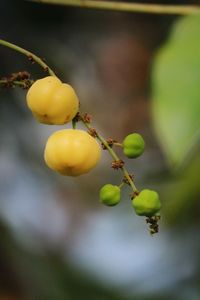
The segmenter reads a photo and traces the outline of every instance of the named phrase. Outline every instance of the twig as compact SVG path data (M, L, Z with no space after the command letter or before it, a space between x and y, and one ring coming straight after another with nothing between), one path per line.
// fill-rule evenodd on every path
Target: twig
M109 10L129 12L143 13L158 14L168 14L185 15L193 13L200 13L200 7L196 5L173 5L151 4L132 3L126 2L106 1L86 0L28 0L28 1L41 3L46 4L62 5L78 7L96 9Z
M4 40L0 39L0 45L10 48L27 56L30 61L35 62L41 66L44 70L49 72L50 75L55 76L56 76L52 69L50 69L48 65L40 58L31 52L12 43L10 43Z
M98 133L96 131L96 137L104 146L108 151L111 156L114 160L115 161L121 161L121 160L115 152L109 145L107 141ZM124 174L124 176L127 180L127 181L130 185L134 193L138 194L138 191L134 183L132 178L130 176L125 166L124 165L120 168ZM93 129L89 123L85 122L84 117L83 117L80 115L79 114L81 122L90 130Z

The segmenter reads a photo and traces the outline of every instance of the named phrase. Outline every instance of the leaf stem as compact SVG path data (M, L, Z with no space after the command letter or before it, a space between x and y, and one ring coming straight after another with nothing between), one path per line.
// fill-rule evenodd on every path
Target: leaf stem
M38 56L27 50L14 44L1 39L0 40L0 45L10 48L25 55L31 60L37 63L38 64L52 76L56 76L52 69L40 58Z
M115 152L108 144L106 140L98 133L96 131L96 137L105 147L108 151L111 156L114 160L119 161L120 159L118 155ZM129 175L129 174L125 166L122 166L121 169L124 174L125 177L129 183L134 193L138 193L139 192L135 185L135 184ZM81 115L80 118L81 122L85 125L85 127L89 129L93 129L89 123L85 122L84 118Z
M185 15L193 13L197 13L200 12L200 10L199 6L195 5L177 5L147 4L135 3L111 1L105 1L97 0L99 1L91 0L29 0L29 1L42 3L58 5L62 5L78 7L95 9L99 9L119 11L130 12L144 13L157 14L170 14Z

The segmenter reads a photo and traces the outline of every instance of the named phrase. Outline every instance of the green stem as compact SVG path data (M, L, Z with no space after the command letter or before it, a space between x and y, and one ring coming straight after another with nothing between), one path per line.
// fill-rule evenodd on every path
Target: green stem
M113 149L109 146L107 142L100 134L96 133L97 135L97 139L103 144L110 154L113 159L117 161L120 160L119 156L117 155ZM129 174L125 166L124 165L121 169L124 174L125 177L129 183L134 193L138 193L139 192ZM83 117L81 117L81 120L82 122L89 130L92 129L92 128L89 123L85 122Z
M72 128L75 129L76 129L77 121L73 119L72 122Z
M12 81L12 84L22 86L25 84L21 81ZM9 80L0 80L0 85L4 85L9 82L7 81Z
M113 144L116 146L123 148L123 147L122 143L114 142Z
M12 43L10 43L4 40L0 39L0 45L10 48L25 55L29 58L30 58L35 62L40 65L43 69L48 71L48 73L52 76L56 76L52 69L41 59L37 56L31 52Z
M23 87L26 86L26 82L22 81L17 81L15 80L11 82L11 84L16 85ZM0 85L6 85L8 82L8 80L4 79L6 80L3 79L1 80L0 81ZM29 80L29 81L31 85L34 81L33 80Z
M142 13L159 14L170 14L185 15L193 13L197 13L200 12L200 8L198 6L194 5L177 5L147 4L123 2L111 1L103 1L97 0L99 1L91 0L29 0L29 1L49 4L62 5L78 7L96 9L113 10L117 11L132 12Z
M100 142L104 145L110 154L113 159L115 160L119 160L119 157L118 156L114 151L108 144L106 140L100 135L97 133L97 137Z
M126 183L122 182L118 187L121 189L124 185Z

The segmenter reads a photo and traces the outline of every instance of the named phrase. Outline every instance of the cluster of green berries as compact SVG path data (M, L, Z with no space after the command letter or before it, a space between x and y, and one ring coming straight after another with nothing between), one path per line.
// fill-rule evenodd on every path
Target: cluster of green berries
M151 217L158 213L161 207L161 205L158 193L152 190L146 189L144 189L137 195L132 199L132 205L137 215L142 216ZM110 184L106 184L101 188L100 193L100 202L108 206L113 206L117 205L120 201L121 197L121 190L119 186L114 185Z
M132 196L132 205L137 215L141 216L152 217L156 215L160 211L161 205L158 193L152 190L145 189L140 192L136 193ZM124 140L122 144L123 149L123 153L129 158L136 158L142 155L145 148L145 144L144 140L140 134L136 133L132 133L127 136ZM100 202L108 206L113 206L117 205L120 201L121 197L121 187L116 185L106 184L101 188L99 196L100 198Z

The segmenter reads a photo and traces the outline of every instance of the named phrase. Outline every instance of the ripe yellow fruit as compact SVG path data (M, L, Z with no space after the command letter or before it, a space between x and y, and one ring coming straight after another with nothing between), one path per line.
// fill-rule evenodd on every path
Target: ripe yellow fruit
M26 99L27 99L27 104L34 116L40 123L49 124L58 124L56 125L64 124L72 120L77 113L79 108L79 101L77 96L73 88L69 85L61 82L57 77L53 76L49 76L35 81L28 91Z
M65 130L60 130L52 134L49 138L46 145L44 155L45 161L48 166L55 171L59 172L63 175L73 176L77 176L88 172L95 167L100 159L101 154L101 150L99 145L96 140L85 131L81 130L73 129L63 129Z

